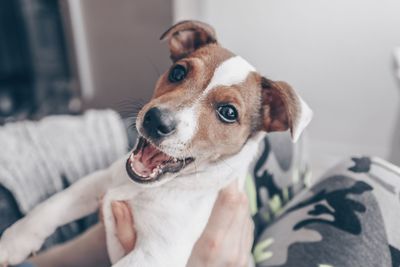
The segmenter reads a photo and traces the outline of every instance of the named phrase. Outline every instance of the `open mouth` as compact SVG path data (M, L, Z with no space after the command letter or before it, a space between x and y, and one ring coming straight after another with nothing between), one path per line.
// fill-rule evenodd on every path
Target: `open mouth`
M137 182L142 183L149 183L154 182L158 180L166 173L176 173L180 171L194 161L193 157L181 159L170 156L160 150L143 137L139 137L136 147L132 152L130 156L127 161L126 166L127 172L131 179Z

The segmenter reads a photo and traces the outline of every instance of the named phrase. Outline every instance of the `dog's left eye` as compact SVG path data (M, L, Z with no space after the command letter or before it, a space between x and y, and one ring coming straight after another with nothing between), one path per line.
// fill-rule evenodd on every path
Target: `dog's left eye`
M238 117L238 113L235 107L231 105L227 104L228 105L223 105L218 107L217 109L217 113L221 121L227 123L232 123L236 122Z
M185 67L181 65L175 65L171 70L168 78L171 83L173 83L178 82L182 80L186 77L187 71Z

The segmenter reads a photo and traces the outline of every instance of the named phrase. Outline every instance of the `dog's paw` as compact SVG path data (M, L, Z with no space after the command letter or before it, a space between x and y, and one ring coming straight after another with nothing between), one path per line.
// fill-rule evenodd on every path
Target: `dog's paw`
M15 224L8 229L4 232L0 241L0 266L9 264L13 265L21 263L33 253L37 252L41 247L44 241L41 234L36 231L28 226L24 221L20 221Z

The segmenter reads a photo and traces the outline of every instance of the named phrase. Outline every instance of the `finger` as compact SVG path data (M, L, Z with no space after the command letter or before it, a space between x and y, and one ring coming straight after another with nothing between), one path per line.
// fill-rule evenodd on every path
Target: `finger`
M112 203L112 209L115 220L116 226L116 234L118 239L125 251L127 253L133 250L135 246L136 240L136 232L134 228L134 223L132 215L129 206L124 202L120 202L116 201Z
M252 250L252 248L254 237L254 224L251 218L248 218L248 219L244 228L242 238L240 251L243 251L242 255L241 253L241 258L239 262L244 266L246 266L249 262Z
M216 234L221 231L224 232L229 228L237 212L237 208L240 203L241 199L241 194L237 190L236 193L232 187L231 187L220 193L216 201L210 216L209 221L207 225L205 230L210 234Z
M235 255L245 253L241 249L244 238L247 233L247 229L246 229L249 219L249 215L247 206L248 204L247 198L243 192L240 196L240 202L237 208L236 214L230 227L226 233L226 238L225 242L230 245L230 249L234 252L239 253Z
M253 219L250 216L247 224L248 226L246 230L245 237L246 237L243 243L244 247L243 249L247 250L250 254L252 252L252 248L254 241L254 230L255 228Z
M235 193L239 192L239 190L238 179L236 179L232 182L228 185L228 186L224 188L220 191L220 195L226 193Z
M227 233L228 238L225 240L226 244L230 244L231 258L234 257L237 266L246 266L250 257L251 244L249 240L252 240L252 233L250 233L251 225L252 221L248 207L248 202L246 196L243 195L243 199L239 208L238 207L238 212L231 227Z
M240 193L240 202L236 210L237 211L233 219L232 223L225 233L225 238L222 245L221 244L222 249L221 253L225 259L229 259L227 263L232 263L236 266L242 266L244 261L248 258L249 250L243 250L244 245L242 244L247 237L248 230L247 230L250 217L248 209L248 203L246 195L244 193Z
M120 225L123 220L123 204L122 202L114 201L111 203L111 207L112 211L115 221L116 225Z
M118 239L126 252L132 251L135 245L136 239L136 231L135 233L133 218L130 211L129 207L126 203L122 202L113 202L112 204L113 206L116 225L116 234Z

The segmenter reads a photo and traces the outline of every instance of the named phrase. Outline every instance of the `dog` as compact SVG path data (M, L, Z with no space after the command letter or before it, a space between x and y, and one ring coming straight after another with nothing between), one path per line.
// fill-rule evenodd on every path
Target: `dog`
M171 267L185 266L195 243L204 229L219 191L234 180L239 179L241 188L249 167L259 148L259 142L268 131L290 131L293 141L297 140L310 121L313 113L308 106L287 83L268 79L260 75L250 63L219 45L214 29L207 24L197 21L183 21L173 26L162 35L161 40L167 40L173 65L157 80L153 97L140 111L136 119L136 125L139 136L136 146L130 154L114 163L107 169L98 171L82 179L67 189L55 195L38 206L25 217L6 230L0 241L0 263L17 264L26 259L31 253L39 250L44 241L58 227L98 210L98 197L104 194L102 207L106 232L107 250L114 267L152 267L156 266ZM116 200L125 200L134 212L137 235L136 248L126 256L117 238L110 203Z

